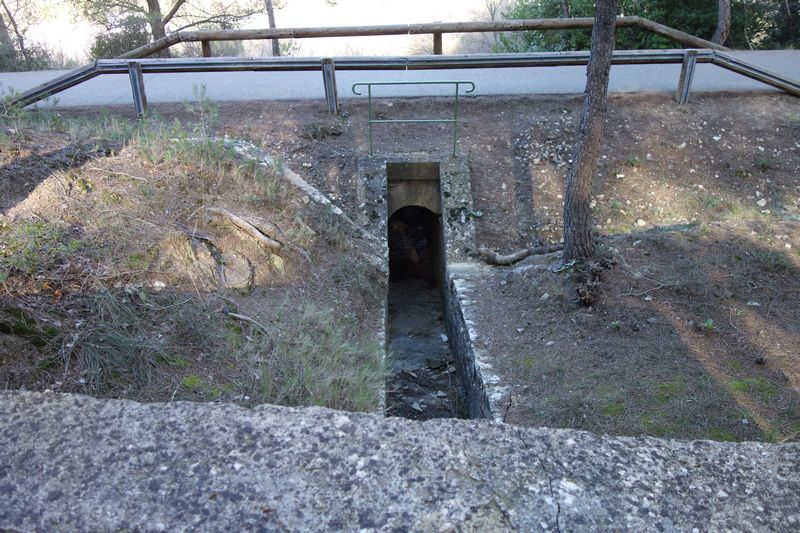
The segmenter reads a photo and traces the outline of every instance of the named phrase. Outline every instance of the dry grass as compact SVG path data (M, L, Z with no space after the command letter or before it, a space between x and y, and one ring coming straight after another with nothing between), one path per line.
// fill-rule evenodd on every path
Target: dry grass
M353 251L346 246L336 220L315 211L271 169L240 158L226 144L213 140L215 107L204 100L186 106L192 120L168 122L154 115L141 122L114 117L66 118L56 113L17 113L6 116L0 145L6 154L5 165L17 165L38 183L19 192L19 201L0 218L0 352L0 387L62 390L143 400L227 400L250 404L269 402L374 411L379 404L384 378L381 351L355 317L380 314L368 309L377 302L362 295L379 281L363 275L358 286L346 284L334 291L326 289L327 271L349 268L351 272L362 272ZM206 212L210 206L226 207L243 216L269 220L286 246L277 253L267 250ZM33 157L18 159L40 140L60 146L95 140L115 147L102 157L66 163ZM225 287L220 280L230 280L242 264L251 271L252 283L238 288ZM285 295L280 302L265 300L265 293ZM341 304L352 306L352 312L333 312ZM245 312L252 323L235 318Z

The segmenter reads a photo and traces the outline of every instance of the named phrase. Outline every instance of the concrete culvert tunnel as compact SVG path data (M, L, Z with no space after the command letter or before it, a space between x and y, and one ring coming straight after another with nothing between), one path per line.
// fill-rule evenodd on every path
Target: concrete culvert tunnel
M463 395L446 333L443 299L444 251L439 198L438 164L425 164L419 165L403 163L393 167L387 166L389 182L389 209L388 234L390 282L388 303L389 311L389 349L392 372L387 384L387 415L419 419L463 416Z

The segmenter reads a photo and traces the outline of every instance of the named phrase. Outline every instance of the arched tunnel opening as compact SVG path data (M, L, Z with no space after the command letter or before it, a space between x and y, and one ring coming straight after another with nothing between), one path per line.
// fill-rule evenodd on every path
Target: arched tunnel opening
M407 206L397 210L389 219L388 232L390 270L390 282L415 279L425 281L430 288L435 288L440 284L439 275L442 266L441 259L442 253L441 224L438 216L425 207L415 206Z
M426 207L407 205L394 211L388 220L389 270L389 358L392 371L387 382L387 415L418 419L453 417L463 417L463 393L457 374L446 331L443 294L444 252L441 217Z

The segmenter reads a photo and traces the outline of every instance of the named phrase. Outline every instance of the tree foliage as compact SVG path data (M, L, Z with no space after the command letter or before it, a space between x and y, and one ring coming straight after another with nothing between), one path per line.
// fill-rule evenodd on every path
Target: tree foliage
M143 17L151 24L160 22L153 19L158 17L163 25L170 31L178 31L199 26L226 29L234 28L243 20L261 11L263 4L257 0L216 0L198 1L176 0L73 0L88 20L111 30L124 26L131 16Z
M91 56L95 58L113 58L133 49L146 44L150 41L150 34L147 20L140 16L132 15L120 21L114 30L104 33L99 34L96 38L90 49Z
M725 45L734 48L761 48L794 47L800 45L798 18L800 14L800 0L732 0L730 33ZM705 39L711 40L717 26L718 10L717 2L706 0L619 0L618 15L641 16ZM591 30L549 30L545 31L519 32L503 35L499 41L497 51L585 50L589 48L591 40ZM564 0L516 0L504 14L509 19L542 18L557 18L563 15ZM665 37L635 28L619 28L616 38L616 49L647 49L674 48L676 44ZM595 2L590 0L568 0L569 12L572 17L594 17Z
M107 29L109 35L99 37L92 48L105 52L128 42L139 42L141 35L141 21L145 21L149 29L149 38L154 40L165 36L167 32L172 32L195 28L210 29L208 28L229 29L237 27L240 22L263 10L263 3L258 0L133 0L72 0L90 22L101 25Z
M28 35L28 29L38 21L38 16L42 8L36 0L0 0L0 71L36 70L49 67L51 63L51 55L45 48L38 44L29 42Z

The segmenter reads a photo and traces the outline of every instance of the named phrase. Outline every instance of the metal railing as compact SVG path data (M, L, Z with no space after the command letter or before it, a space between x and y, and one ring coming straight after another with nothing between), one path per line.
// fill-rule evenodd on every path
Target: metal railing
M367 87L368 109L368 123L369 155L374 155L372 125L377 124L422 123L453 123L453 156L456 156L457 137L459 91L460 86L464 85L469 88L461 94L468 94L474 92L475 88L475 84L471 81L449 80L441 80L439 81L405 81L383 82L358 82L353 84L351 89L354 95L363 95L356 90L357 87ZM372 108L372 88L375 86L406 86L409 85L454 85L454 99L453 119L373 119Z
M113 74L130 74L133 98L138 112L143 113L147 109L142 74L189 72L270 71L322 71L323 85L330 113L338 113L335 77L335 70L403 70L536 67L587 65L590 55L588 51L511 54L490 54L447 56L359 57L323 58L196 58L178 59L100 60L72 71L22 93L9 100L10 105L25 106L44 99L100 75ZM682 64L676 98L679 103L687 103L696 63L711 63L739 74L772 86L795 96L800 96L800 82L767 70L716 50L676 50L614 51L612 58L612 65L655 64Z

